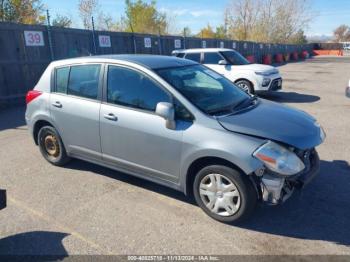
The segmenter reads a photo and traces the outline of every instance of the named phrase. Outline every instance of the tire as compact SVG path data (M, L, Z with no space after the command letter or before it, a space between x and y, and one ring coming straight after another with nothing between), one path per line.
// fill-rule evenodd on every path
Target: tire
M236 223L241 222L248 218L254 210L257 202L258 197L252 183L246 175L230 167L219 165L211 165L200 170L197 174L194 181L193 188L194 195L197 205L202 208L206 214L218 221L226 223ZM213 190L213 188L209 189L212 185L212 179L218 181L217 176L219 175L226 189ZM214 198L212 191L216 192ZM212 210L207 207L207 205L212 207ZM223 192L228 190L229 188L232 189L227 192ZM224 204L226 203L231 203L228 205ZM216 203L213 205L213 200ZM221 207L226 205L226 208ZM210 183L208 185L208 178Z
M240 80L234 83L236 84L236 85L241 88L241 89L249 94L254 94L255 92L253 85L247 80Z
M69 162L70 158L68 157L60 136L59 135L55 128L51 126L44 126L39 130L38 137L38 143L40 151L44 158L50 163L56 166L62 166Z

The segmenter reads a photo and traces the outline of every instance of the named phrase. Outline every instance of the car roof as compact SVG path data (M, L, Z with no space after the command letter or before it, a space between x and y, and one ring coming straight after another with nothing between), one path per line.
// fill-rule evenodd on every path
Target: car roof
M218 52L229 51L233 51L233 49L221 48L195 48L193 49L186 49L174 50L173 53L189 53L208 52Z
M75 58L60 60L53 62L53 66L63 66L67 64L78 63L100 62L102 63L107 62L105 63L118 62L125 62L134 63L145 67L151 69L158 69L165 68L178 67L198 64L197 62L189 60L179 58L171 56L152 55L130 54L124 54L122 55L105 55L91 56Z

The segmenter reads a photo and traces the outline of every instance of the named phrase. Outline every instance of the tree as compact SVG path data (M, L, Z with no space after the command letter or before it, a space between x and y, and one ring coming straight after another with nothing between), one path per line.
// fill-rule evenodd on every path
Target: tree
M334 30L334 32L333 33L336 41L339 42L350 41L350 27L344 24L339 26Z
M92 29L92 18L94 15L95 19L99 12L99 1L97 0L80 0L78 4L79 14L82 20L84 28L87 29Z
M0 0L0 20L6 22L11 22L27 24L43 24L45 20L44 7L40 0Z
M301 32L307 27L312 18L310 10L309 0L231 0L230 4L227 6L226 11L228 14L228 29L230 37L239 40L247 40L261 42L286 43L291 43L294 41L300 41Z
M210 25L209 23L204 29L203 27L197 35L197 37L206 38L215 38L215 33L213 29Z
M293 44L298 44L302 45L303 44L307 44L308 42L307 38L303 30L299 30L299 31L291 36L288 42L288 43Z
M63 27L68 28L72 26L72 22L71 18L67 16L61 15L58 14L53 20L52 22L52 26L61 27Z
M113 31L125 31L125 28L123 24L119 21L115 21L111 15L101 12L100 12L97 18L97 28L98 30Z
M149 3L143 2L142 0L138 0L134 1L126 0L125 3L126 4L125 17L123 17L122 22L128 32L148 33L155 34L167 34L169 27L169 21L166 13L161 12L157 11L156 0Z
M220 25L222 26L218 26L216 29L215 36L215 38L221 39L223 39L227 38L226 34L226 30L224 26L225 25Z

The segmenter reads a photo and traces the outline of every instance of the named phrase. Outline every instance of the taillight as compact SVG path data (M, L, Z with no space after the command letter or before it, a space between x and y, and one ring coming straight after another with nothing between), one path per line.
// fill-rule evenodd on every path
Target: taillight
M42 94L42 92L40 91L34 90L32 90L28 92L26 96L26 104L28 104L33 100Z

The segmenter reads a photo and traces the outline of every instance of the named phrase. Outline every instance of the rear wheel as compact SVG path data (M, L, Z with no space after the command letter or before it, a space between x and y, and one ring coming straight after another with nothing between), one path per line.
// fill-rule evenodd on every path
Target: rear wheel
M70 159L67 155L64 146L60 137L56 129L51 126L44 126L39 130L38 137L38 143L40 150L41 153L46 160L52 164L57 166L61 166L67 163Z
M193 186L193 190L196 202L209 216L221 222L232 223L241 221L247 218L251 214L255 207L257 200L257 195L251 182L246 175L242 174L233 168L219 165L211 165L213 166L208 166L199 171L195 178Z
M244 91L249 94L254 94L254 90L253 86L249 81L245 80L240 80L234 83Z

